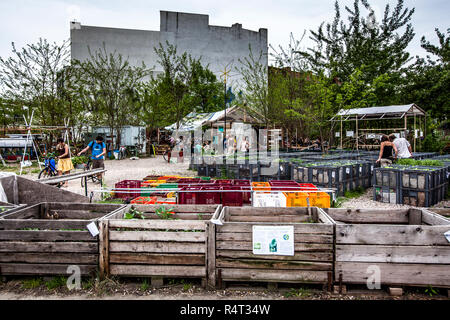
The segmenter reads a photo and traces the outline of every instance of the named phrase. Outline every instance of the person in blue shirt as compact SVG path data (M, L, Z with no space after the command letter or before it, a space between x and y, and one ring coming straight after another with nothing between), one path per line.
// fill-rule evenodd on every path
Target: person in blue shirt
M101 136L97 136L94 141L91 141L85 149L81 150L78 154L78 156L86 152L91 148L92 169L96 169L100 168L104 169L104 156L106 153L106 145L103 141L103 137ZM99 179L102 179L102 174L99 174Z

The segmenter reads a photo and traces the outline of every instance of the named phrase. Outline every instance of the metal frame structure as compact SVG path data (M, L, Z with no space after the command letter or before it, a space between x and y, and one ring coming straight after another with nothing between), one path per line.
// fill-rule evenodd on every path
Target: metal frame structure
M372 145L360 144L360 137L370 132L379 133L384 131L387 132L394 132L398 131L407 133L408 129L407 117L414 117L414 123L413 150L415 153L416 147L416 117L424 117L423 127L424 129L424 135L426 135L426 112L414 103L407 105L383 106L364 108L342 109L334 116L329 120L331 121L340 122L340 147L342 150L343 144L343 121L355 121L355 145L357 150L361 147L379 147L379 145ZM400 119L404 119L404 128L379 128L365 129L359 127L359 121L378 120L398 120ZM419 127L420 129L422 125L420 122ZM362 130L363 134L359 135Z

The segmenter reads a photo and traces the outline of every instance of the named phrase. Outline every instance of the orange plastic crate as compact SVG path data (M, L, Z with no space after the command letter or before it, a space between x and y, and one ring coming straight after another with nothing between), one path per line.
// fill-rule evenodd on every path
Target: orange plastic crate
M156 200L157 202L157 197L139 197L134 199L129 203L134 204L155 204Z
M254 191L270 191L271 189L270 184L267 182L252 182L252 187Z
M330 208L330 195L324 192L311 192L310 195L310 205L313 206L321 208Z
M283 192L283 193L286 197L286 206L289 207L307 207L307 198L311 195L307 192ZM311 205L311 199L310 201L310 207Z

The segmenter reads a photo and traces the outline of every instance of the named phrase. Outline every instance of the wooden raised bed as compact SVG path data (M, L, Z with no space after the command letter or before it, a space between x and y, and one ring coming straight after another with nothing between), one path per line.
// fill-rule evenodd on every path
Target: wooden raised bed
M267 282L271 285L275 283L319 283L332 285L333 263L334 223L321 208L311 208L311 217L315 223L304 223L309 221L308 208L264 208L242 207L225 207L220 214L214 216L214 220L210 223L208 239L209 243L208 252L208 282L210 286L221 287L224 281ZM252 241L252 234L253 226L294 226L294 255L290 256L253 254ZM218 219L222 225L212 222Z
M450 230L450 220L425 210L415 209L383 210L370 209L365 210L339 209L325 209L336 222L336 245L335 280L345 284L367 284L367 279L374 273L367 268L374 266L379 267L381 285L410 286L421 286L450 287L450 243L446 240L444 233Z
M113 275L131 277L151 277L152 285L161 285L164 278L200 278L205 282L207 275L206 261L207 241L207 222L215 212L221 210L221 205L166 205L174 213L170 220L159 218L154 212L163 205L131 205L101 219L100 224L101 239L100 244L100 272L102 276ZM145 219L123 219L125 213L132 208L136 209L144 214Z
M89 223L97 221L100 217L119 209L122 205L78 203L40 203L0 217L0 275L66 275L68 266L73 265L79 266L82 275L88 275L98 270L99 236L93 237L86 227Z

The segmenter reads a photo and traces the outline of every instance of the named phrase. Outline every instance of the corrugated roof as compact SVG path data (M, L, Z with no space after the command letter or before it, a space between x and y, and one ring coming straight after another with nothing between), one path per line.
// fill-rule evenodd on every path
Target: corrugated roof
M352 115L365 116L371 117L369 116L385 115L389 116L390 115L400 115L402 118L405 113L409 114L425 115L425 112L419 107L415 104L409 104L407 105L380 106L365 108L342 109L337 113L335 117L338 116L348 116Z

